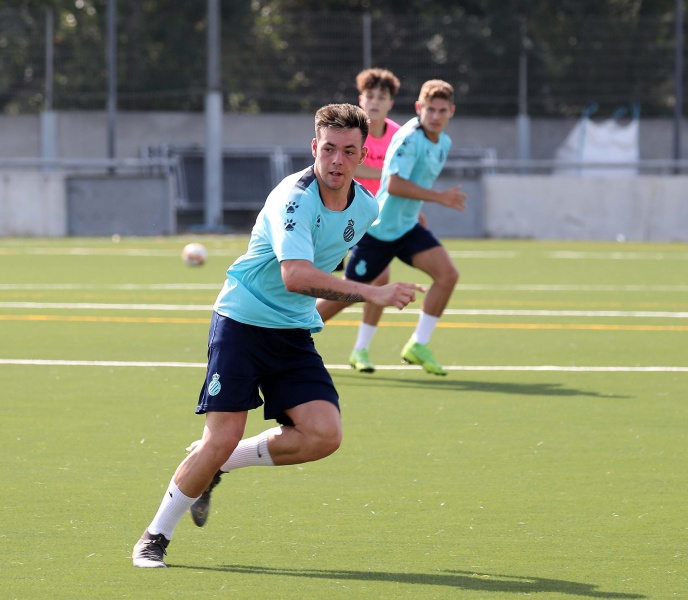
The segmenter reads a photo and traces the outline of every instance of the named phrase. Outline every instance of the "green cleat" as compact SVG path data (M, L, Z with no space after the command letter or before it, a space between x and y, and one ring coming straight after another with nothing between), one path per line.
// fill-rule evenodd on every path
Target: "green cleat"
M360 372L367 373L373 373L375 370L375 365L371 361L367 349L353 350L349 358L350 366Z
M444 376L448 373L436 360L427 346L416 342L411 339L407 342L402 351L402 360L408 363L421 366L427 372L432 374Z

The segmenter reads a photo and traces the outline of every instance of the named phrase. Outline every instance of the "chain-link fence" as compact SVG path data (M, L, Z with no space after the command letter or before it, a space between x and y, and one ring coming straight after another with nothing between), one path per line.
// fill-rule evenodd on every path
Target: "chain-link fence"
M670 116L674 110L674 24L671 19L651 18L620 19L574 18L526 22L506 15L498 20L413 17L389 15L374 16L348 13L287 13L261 18L223 14L221 63L225 111L284 112L310 111L331 101L356 101L355 74L368 65L392 69L403 82L396 106L406 110L411 106L423 81L439 77L454 84L462 115L512 116L525 109L532 116L579 115L590 102L600 105L600 112L612 112L619 106L637 102L644 116ZM0 9L0 113L36 113L45 106L48 47L54 47L53 110L103 110L107 101L106 25L104 11L89 13L89 4L76 2L80 14L59 12L54 33L46 35L46 12L38 9ZM138 2L117 22L117 101L119 110L203 110L206 76L205 2L190 2L187 18L146 19Z

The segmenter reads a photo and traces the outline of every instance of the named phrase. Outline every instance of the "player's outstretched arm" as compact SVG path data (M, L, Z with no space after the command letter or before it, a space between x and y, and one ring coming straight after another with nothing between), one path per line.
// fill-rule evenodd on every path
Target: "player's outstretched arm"
M461 185L455 186L447 190L439 191L422 187L409 180L404 179L395 174L390 177L387 187L387 190L390 194L414 200L419 200L438 203L448 207L461 211L465 209L465 203L468 197L465 193L460 191Z
M322 298L340 303L350 303L368 301L380 307L394 306L400 309L414 301L416 291L425 292L424 288L418 284L397 282L383 286L375 286L338 278L315 268L311 262L304 260L290 260L281 262L281 271L286 288L290 291L318 298Z
M366 301L377 306L382 307L393 306L401 310L416 299L416 292L426 292L425 288L415 283L396 282L381 286L367 286L372 288L366 298Z

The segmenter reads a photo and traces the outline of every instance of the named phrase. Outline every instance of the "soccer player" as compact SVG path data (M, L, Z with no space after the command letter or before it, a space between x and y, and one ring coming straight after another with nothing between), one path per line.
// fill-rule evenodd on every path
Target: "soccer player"
M206 415L202 439L178 466L154 518L133 549L133 566L148 568L166 567L164 556L178 522L194 504L205 522L212 483L216 484L220 472L247 466L293 465L324 458L339 449L342 433L338 394L310 335L322 329L324 323L315 309L316 298L325 297L340 301L367 301L383 306L405 307L422 288L413 283L396 283L378 287L335 277L330 273L353 243L357 242L379 213L376 201L353 177L356 168L364 159L369 120L362 109L346 103L319 108L315 117L315 137L312 142L313 166L285 178L269 195L253 229L246 253L229 266L226 281L216 300L209 335L207 372L195 413ZM265 419L274 419L280 424L256 436L242 440L249 411L263 405Z
M402 350L402 359L409 363L419 365L428 373L445 376L447 372L435 358L427 345L460 277L448 253L437 238L418 219L424 201L435 202L456 210L464 210L467 197L458 186L442 191L433 190L432 186L444 166L452 142L444 130L455 111L453 86L443 80L431 80L424 83L415 106L417 117L409 121L395 134L387 151L377 198L380 208L380 214L369 230L352 250L345 272L345 279L361 282L373 282L385 269L394 257L428 274L432 279L432 284L426 295L415 331ZM317 309L326 322L351 303L330 298L317 301ZM368 340L372 339L378 321L369 324Z
M366 159L356 169L355 178L375 196L380 186L380 180L386 152L393 136L400 127L396 122L387 117L394 105L394 99L400 89L400 83L397 77L390 71L373 67L360 72L356 78L356 86L359 93L359 105L366 113L370 120L369 133L366 143L367 153Z
M398 78L390 71L378 68L362 70L356 77L356 86L359 93L359 103L370 119L369 135L366 141L367 156L364 162L356 169L355 178L373 194L378 193L385 155L394 134L401 126L388 117L400 86ZM381 308L365 302L363 310L363 318L359 328L357 338L349 358L350 365L361 372L373 373L376 368L369 358L368 348L376 329L376 325L381 316ZM389 266L373 281L371 285L384 285L390 281L390 271ZM335 270L344 270L344 261Z

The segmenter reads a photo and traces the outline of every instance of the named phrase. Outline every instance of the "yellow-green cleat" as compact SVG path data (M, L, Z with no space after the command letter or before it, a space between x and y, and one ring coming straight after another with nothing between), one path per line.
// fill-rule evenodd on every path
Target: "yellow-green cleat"
M421 366L427 372L433 374L443 376L449 373L437 362L432 353L426 345L415 342L411 339L406 344L402 350L402 359L408 363Z
M367 349L353 350L349 358L349 362L350 366L360 372L367 373L373 373L375 370L375 365L371 361Z

